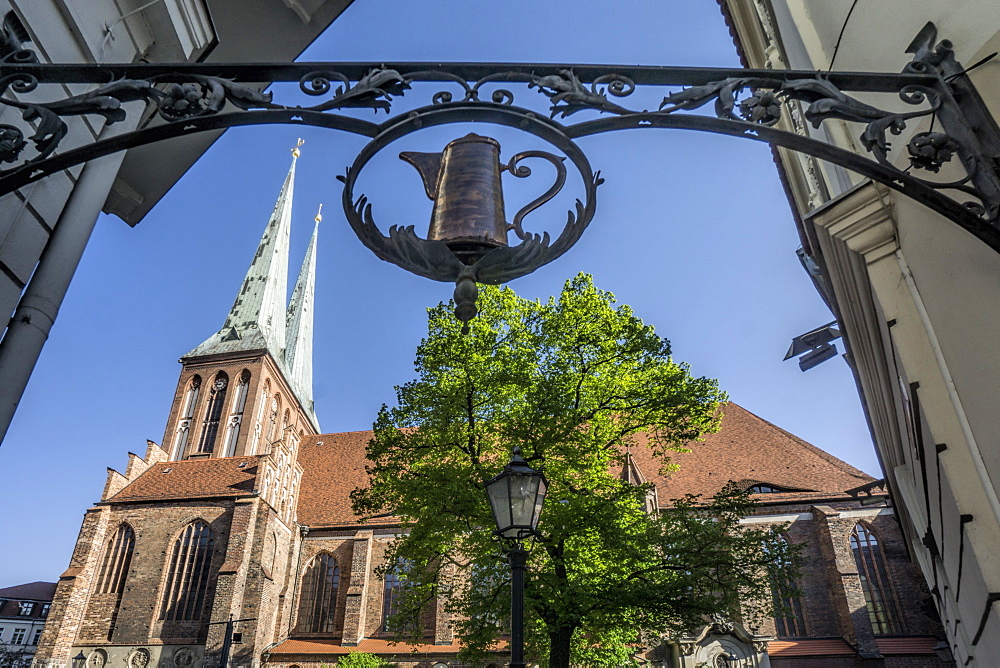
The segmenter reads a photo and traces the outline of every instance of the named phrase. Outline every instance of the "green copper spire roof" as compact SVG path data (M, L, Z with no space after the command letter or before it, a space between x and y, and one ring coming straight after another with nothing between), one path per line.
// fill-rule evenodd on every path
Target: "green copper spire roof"
M295 164L298 156L297 149L293 154L292 163L258 247L239 292L224 324L219 331L185 356L190 357L259 349L267 349L275 359L281 359L285 344L285 300L287 293L287 282L291 208L294 191Z
M288 380L302 402L303 407L314 421L313 410L313 375L312 371L313 325L313 314L316 256L316 246L319 224L322 218L321 207L315 218L315 226L291 298L287 314L287 326L286 331L288 344L285 351L285 365L289 373Z
M293 159L262 237L238 294L222 328L193 350L185 355L183 359L255 350L267 350L282 369L285 377L314 426L319 429L313 407L312 386L312 335L316 230L313 235L290 305L286 308L289 244L296 163L300 152L297 147L292 150Z

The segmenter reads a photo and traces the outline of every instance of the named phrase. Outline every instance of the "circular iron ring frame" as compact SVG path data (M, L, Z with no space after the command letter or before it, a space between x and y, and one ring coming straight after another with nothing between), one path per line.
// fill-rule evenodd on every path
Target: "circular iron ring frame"
M592 220L596 210L596 189L600 182L583 152L563 131L561 126L522 107L478 102L474 104L450 103L446 106L426 106L411 111L377 135L360 151L343 179L344 184L342 203L345 215L359 240L378 257L412 272L412 268L383 255L377 247L370 243L357 210L354 188L358 176L369 161L392 142L430 127L466 122L470 123L481 122L515 128L542 139L560 151L574 164L583 180L587 196L578 219L572 226L568 224L546 250L543 257L507 280L513 280L553 261L570 249ZM420 273L431 279L446 282L455 280Z

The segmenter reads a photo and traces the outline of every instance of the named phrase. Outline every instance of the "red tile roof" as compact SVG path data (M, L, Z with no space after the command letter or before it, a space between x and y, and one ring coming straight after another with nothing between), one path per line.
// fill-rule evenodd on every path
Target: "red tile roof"
M356 646L342 646L338 640L312 640L290 639L283 642L271 650L270 654L273 659L277 655L301 655L305 654L320 655L342 655L354 652L364 652L378 654L421 654L456 653L462 648L457 644L437 645L430 643L411 644L407 643L394 643L385 639L365 638Z
M256 481L258 456L244 457L217 458L162 462L153 465L135 480L109 499L108 503L113 503L200 498L213 498L249 495L257 486Z
M722 430L690 445L691 453L671 453L672 462L680 466L679 470L663 475L659 473L660 465L646 446L647 438L642 434L630 451L636 464L646 479L655 484L661 504L689 493L712 495L730 481L759 482L798 492L757 495L760 501L803 501L816 498L818 491L825 498L872 481L872 477L733 403L723 406ZM365 447L372 436L371 430L311 436L302 443L299 460L304 469L297 517L301 523L313 527L353 524L358 520L351 510L349 491L367 484Z
M768 656L779 657L794 657L815 656L819 657L838 656L856 656L856 651L841 638L834 639L818 639L786 640L770 641L768 647Z
M303 470L297 514L300 523L311 527L357 523L357 518L352 511L349 496L350 490L367 485L365 448L374 433L370 431L357 431L307 437L302 444L298 458Z
M656 484L661 503L688 493L707 495L716 494L728 481L764 483L790 490L837 493L874 481L872 477L733 403L723 406L722 427L718 433L706 435L703 441L691 443L688 453L670 453L672 463L679 465L679 469L664 476L659 473L659 464L647 447L633 447L631 453L649 481ZM758 495L759 500L777 500L777 494ZM639 446L645 446L646 438L640 437Z
M35 582L11 586L4 588L0 588L0 598L5 599L16 599L38 601L52 601L58 583L43 582L38 581Z
M775 657L801 657L854 656L857 652L841 638L829 639L779 640L769 642L768 655ZM935 656L934 647L940 640L932 637L881 637L874 640L881 654L890 656L907 655Z
M876 638L875 642L880 652L885 655L935 655L934 648L938 643L939 639L932 637L903 637L895 638L884 637L880 638Z

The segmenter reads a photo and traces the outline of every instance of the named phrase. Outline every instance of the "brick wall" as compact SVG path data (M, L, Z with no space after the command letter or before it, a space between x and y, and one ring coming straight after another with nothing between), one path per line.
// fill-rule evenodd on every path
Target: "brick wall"
M807 637L822 638L840 637L860 651L877 657L876 636L869 619L863 591L850 541L851 534L858 522L864 522L874 531L885 556L889 577L899 605L901 634L913 636L944 637L926 582L909 558L901 530L891 509L861 506L853 501L814 506L798 505L779 508L760 507L759 513L773 513L776 518L793 518L785 534L790 542L804 545L802 569L796 582L800 595ZM771 657L774 666L800 666L804 668L861 665L856 658L783 658ZM901 668L945 665L933 657L886 657L883 665ZM762 634L774 634L776 629L773 619L752 620Z
M50 610L48 621L37 648L34 661L36 665L57 667L67 665L77 636L86 621L85 613L90 593L93 586L100 552L105 541L111 513L107 507L97 507L87 510L68 568L60 577Z
M175 394L168 417L162 445L172 458L182 458L196 451L202 423L209 403L211 382L219 371L225 371L230 383L225 410L216 440L213 456L222 458L225 438L225 422L229 416L232 396L243 370L251 372L240 431L235 450L235 457L247 454L253 443L261 396L265 383L269 384L272 398L276 391L282 398L282 413L285 408L292 408L290 423L293 433L311 435L315 432L304 412L294 398L294 394L283 378L283 374L268 354L259 351L252 354L235 353L231 359L217 360L197 359L185 362L180 374ZM196 404L193 408L190 431L185 453L181 455L175 452L177 431L190 381L196 375L201 378L202 383ZM253 455L268 452L266 437L262 436ZM263 420L267 422L267 409ZM263 428L265 436L267 428L264 424Z

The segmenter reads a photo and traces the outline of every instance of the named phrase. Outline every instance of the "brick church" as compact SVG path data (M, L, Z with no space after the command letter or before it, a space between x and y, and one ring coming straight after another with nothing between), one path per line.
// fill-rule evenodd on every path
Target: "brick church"
M313 234L288 303L288 258L297 151L235 302L221 329L181 358L182 368L161 445L149 441L143 457L130 453L123 473L110 470L100 501L87 511L68 569L61 575L35 661L38 666L86 668L213 668L225 657L233 668L272 664L280 668L320 668L355 650L377 654L400 667L456 667L458 646L442 609L427 626L420 644L393 644L383 622L393 611L400 580L377 574L385 551L398 529L390 519L361 523L351 510L348 492L366 483L364 449L371 432L321 434L312 398L312 340L317 232ZM759 507L746 523L790 523L786 540L805 543L806 567L795 583L802 595L784 602L785 615L774 619L712 620L697 634L664 643L635 658L643 665L669 667L720 666L946 666L935 649L943 635L928 592L910 561L890 502L873 478L736 405L727 404L722 429L673 459L681 468L663 477L646 449L636 446L621 473L629 481L654 483L657 504L688 493L713 494L731 480L758 493ZM493 666L506 663L499 653Z

